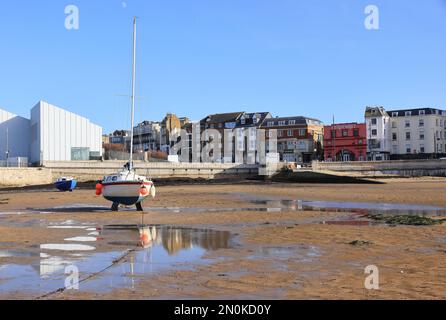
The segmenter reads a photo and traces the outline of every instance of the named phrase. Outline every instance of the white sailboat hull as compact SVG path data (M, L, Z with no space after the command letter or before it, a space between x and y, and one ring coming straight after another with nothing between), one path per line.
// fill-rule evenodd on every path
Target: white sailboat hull
M114 203L118 203L124 205L134 205L142 202L150 196L154 196L155 188L152 182L124 181L126 182L106 183L103 184L103 197L108 200Z

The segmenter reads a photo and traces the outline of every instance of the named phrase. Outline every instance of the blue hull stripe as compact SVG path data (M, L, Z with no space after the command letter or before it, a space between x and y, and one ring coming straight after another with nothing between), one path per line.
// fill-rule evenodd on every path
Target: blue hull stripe
M56 182L55 185L56 188L61 191L68 191L73 190L76 188L77 184L77 182L73 180L74 181L64 181Z
M145 199L141 197L104 197L105 199L109 201L118 203L124 205L135 205Z

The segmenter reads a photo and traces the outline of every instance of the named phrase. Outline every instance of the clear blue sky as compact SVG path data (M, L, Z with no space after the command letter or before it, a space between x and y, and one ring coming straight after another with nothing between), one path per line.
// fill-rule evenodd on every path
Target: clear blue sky
M303 115L318 118L330 124L335 113L337 122L362 121L365 105L378 104L390 108L428 106L446 109L446 0L234 0L127 0L125 6L121 0L34 0L0 1L0 107L28 118L30 109L40 98L82 115L103 126L105 132L129 126L128 99L116 95L130 93L132 16L139 16L138 81L137 93L141 98L137 103L136 120L160 120L167 111L198 120L210 113L237 111L271 111L274 116ZM371 31L364 28L364 9L370 3L380 8L380 30ZM68 4L78 5L80 12L80 30L66 31L64 7Z

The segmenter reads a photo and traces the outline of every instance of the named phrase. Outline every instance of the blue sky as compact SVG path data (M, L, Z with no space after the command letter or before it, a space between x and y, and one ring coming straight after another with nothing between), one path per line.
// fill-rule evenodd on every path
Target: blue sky
M140 0L106 0L46 0L40 1L17 0L0 2L0 108L28 117L30 109L40 98L87 117L104 128L105 132L129 126L129 100L117 95L130 93L132 16L139 16L138 76L136 120L160 120L167 111L198 120L211 113L238 111L271 111L274 116L303 115L318 118L330 124L335 113L337 122L362 121L364 106L378 104L390 109L424 106L446 108L446 0L367 0ZM67 4L77 5L80 11L80 30L66 30L64 9ZM370 3L380 8L380 30L366 30L364 9Z

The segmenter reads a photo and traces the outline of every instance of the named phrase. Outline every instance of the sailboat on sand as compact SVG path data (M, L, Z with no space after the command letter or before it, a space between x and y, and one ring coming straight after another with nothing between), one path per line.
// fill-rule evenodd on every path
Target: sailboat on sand
M134 169L133 158L133 143L135 100L136 63L136 18L134 18L133 25L133 59L132 82L131 109L131 132L130 137L131 141L130 146L130 155L129 162L125 165L123 169L116 173L104 177L101 183L96 186L96 194L101 195L102 194L105 199L112 202L112 211L118 211L120 205L128 206L135 205L138 211L143 211L142 203L149 197L155 198L156 190L153 181L144 176L138 175Z

